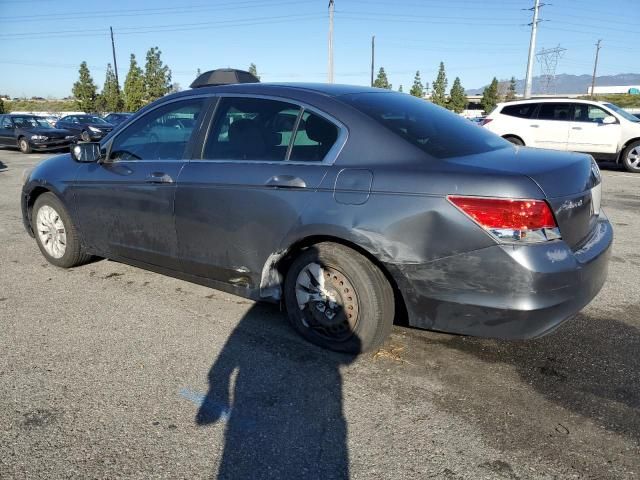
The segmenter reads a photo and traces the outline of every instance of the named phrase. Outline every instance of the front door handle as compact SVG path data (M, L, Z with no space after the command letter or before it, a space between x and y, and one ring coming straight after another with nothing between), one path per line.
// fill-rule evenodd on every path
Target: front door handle
M163 172L151 172L146 178L146 183L163 184L170 184L174 183L173 178L169 175Z
M572 127L572 130L582 130L582 127Z
M535 128L539 128L539 125L535 124L531 124L533 125L530 125L530 127Z
M290 175L275 175L268 180L265 184L266 186L278 188L306 188L306 184L304 180L298 177Z

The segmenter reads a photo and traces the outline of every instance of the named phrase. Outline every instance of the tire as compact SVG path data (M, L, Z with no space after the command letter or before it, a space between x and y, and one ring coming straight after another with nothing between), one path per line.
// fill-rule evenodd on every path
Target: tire
M24 137L20 137L18 140L17 145L20 150L23 154L28 154L32 152L32 148L28 140Z
M47 192L37 197L32 210L32 226L39 249L48 262L61 268L69 268L86 263L91 259L91 255L86 254L82 250L78 234L76 228L63 205L55 195ZM49 238L49 242L45 246L46 237L55 229L55 234L59 234L60 225L64 231L64 239L59 237L60 241L56 242L55 238ZM55 249L56 244L61 248ZM42 217L38 216L42 210Z
M330 350L352 353L358 353L371 350L382 345L390 333L393 324L395 309L393 290L387 279L378 267L361 254L343 245L328 242L315 245L301 252L291 265L286 275L284 293L288 317L295 330L310 342ZM323 277L324 289L318 289L318 277Z
M83 130L80 137L81 137L82 141L86 142L90 142L91 140L89 133L85 130Z
M627 171L634 173L640 173L640 141L634 141L627 146L623 152L622 157L622 162Z
M514 136L505 136L504 139L510 142L515 145L520 146L524 146L524 142L519 138Z

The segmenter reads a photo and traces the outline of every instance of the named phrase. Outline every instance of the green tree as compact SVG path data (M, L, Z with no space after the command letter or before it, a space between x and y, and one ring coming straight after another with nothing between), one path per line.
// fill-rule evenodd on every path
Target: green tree
M138 65L134 54L131 54L129 70L124 85L124 93L125 107L126 111L132 112L136 111L145 105L145 81L142 70Z
M438 74L436 80L432 84L432 88L431 101L435 104L441 106L446 107L447 101L446 95L446 91L448 84L446 76L444 63L440 62Z
M419 71L416 71L413 84L410 90L409 94L416 97L423 98L424 96L424 86L421 80L420 73Z
M385 71L383 67L380 67L377 77L374 82L373 86L378 88L391 89L392 89L392 85L389 82Z
M499 99L498 90L498 81L496 77L494 77L490 85L484 89L480 103L484 111L488 114L495 108L497 104Z
M105 78L105 82L100 96L102 101L100 102L104 112L115 112L122 111L124 105L124 101L114 72L110 63L108 63Z
M168 66L163 64L161 57L161 52L158 47L153 47L148 50L146 57L144 78L146 99L149 103L169 93L171 89L171 72Z
M87 64L84 60L79 67L79 80L74 83L72 91L73 95L75 98L77 106L80 110L87 112L91 112L95 111L96 107L95 103L97 95L97 88L91 76Z
M260 80L260 76L258 74L256 65L253 63L251 63L249 67L248 72L250 73Z
M456 77L454 81L453 85L450 91L448 107L451 111L452 110L457 113L461 113L466 107L468 103L468 100L466 96L465 91L461 84L459 77Z
M403 88L402 84L400 84L398 90L398 92L403 93Z
M0 100L0 114L2 114L6 113L5 110L5 106L4 102L1 97Z
M516 80L512 75L507 92L505 96L505 101L512 101L516 100Z

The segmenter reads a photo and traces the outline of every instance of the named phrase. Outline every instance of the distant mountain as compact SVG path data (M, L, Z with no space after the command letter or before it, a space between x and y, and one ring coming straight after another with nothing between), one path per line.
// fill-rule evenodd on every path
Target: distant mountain
M554 91L548 93L563 94L586 94L591 85L592 76L587 74L579 75L558 74L555 78L555 86ZM596 86L602 86L631 85L640 85L640 74L626 73L627 74L608 75L596 77ZM532 91L533 94L540 94L544 92L541 86L541 77L538 76L533 78ZM482 94L485 87L466 90L467 95L475 95ZM524 79L516 81L517 94L522 94L524 90Z

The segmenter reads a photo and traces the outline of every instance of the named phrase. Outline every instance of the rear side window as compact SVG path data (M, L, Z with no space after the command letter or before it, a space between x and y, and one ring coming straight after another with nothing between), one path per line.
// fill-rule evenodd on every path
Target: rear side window
M294 161L322 161L328 152L335 143L338 137L338 129L334 124L320 116L309 112L304 112L298 126L292 146L289 160Z
M541 103L540 108L538 114L538 119L543 120L548 120L567 121L571 119L570 115L572 108L571 104L567 103Z
M224 97L220 100L215 119L204 146L203 159L218 160L269 161L322 161L338 138L338 128L331 122L322 117L299 106L286 102L268 99L244 97Z
M214 124L208 135L202 158L216 160L253 160L284 161L286 157L295 126L301 110L298 106L286 102L257 98L235 97L225 97L220 100Z
M525 104L507 105L503 107L500 113L502 114L519 118L531 118L536 109L537 104L533 103L527 103Z
M481 153L509 147L510 143L485 129L478 127L460 116L440 108L425 100L405 94L386 92L384 93L362 93L345 95L340 98L431 156L442 159Z

